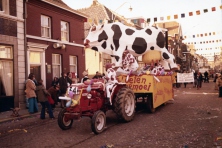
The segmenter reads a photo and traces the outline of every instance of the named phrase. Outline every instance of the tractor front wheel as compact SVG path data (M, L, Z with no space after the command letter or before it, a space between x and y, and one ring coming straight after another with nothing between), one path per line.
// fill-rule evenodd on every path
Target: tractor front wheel
M103 132L104 129L106 124L106 116L104 112L100 110L99 110L95 112L92 118L91 127L92 130L96 135L102 132Z
M65 108L63 109L59 112L58 119L58 123L59 127L63 130L67 130L70 129L73 123L73 119L69 119L65 116L66 110Z
M115 108L114 110L119 118L124 121L127 122L131 121L131 119L132 121L135 113L135 96L133 92L130 88L124 87L125 88L121 88L118 92L115 99L114 104Z

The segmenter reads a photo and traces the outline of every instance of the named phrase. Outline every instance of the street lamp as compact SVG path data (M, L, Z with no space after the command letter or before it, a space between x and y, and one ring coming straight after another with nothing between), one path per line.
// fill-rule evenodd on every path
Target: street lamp
M131 4L129 2L125 2L117 8L114 12L115 12L119 9L124 5L127 3L129 3L130 5L130 6L129 10L132 11L132 9ZM114 13L112 13L112 19L113 23L115 19L114 17ZM115 16L116 18L116 15Z

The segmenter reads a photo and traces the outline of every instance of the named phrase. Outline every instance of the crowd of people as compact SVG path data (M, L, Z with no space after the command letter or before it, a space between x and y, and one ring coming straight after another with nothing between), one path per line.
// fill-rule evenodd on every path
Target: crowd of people
M25 82L25 86L26 106L26 107L31 115L32 114L38 112L38 102L40 103L42 107L40 117L41 119L45 119L45 112L47 112L48 113L50 118L54 119L53 111L56 106L60 101L60 107L63 108L65 107L65 100L59 100L59 96L64 96L66 93L67 89L69 86L78 82L77 78L73 78L71 72L66 73L62 72L60 77L55 76L52 81L51 86L47 90L43 84L43 80L37 80L35 79L35 75L32 73L29 74L28 78ZM80 82L83 83L89 79L88 74L88 70L87 70L82 73L83 77ZM92 79L100 79L105 77L104 73L102 74L97 71L95 75ZM52 104L49 100L49 96L53 101L53 103Z

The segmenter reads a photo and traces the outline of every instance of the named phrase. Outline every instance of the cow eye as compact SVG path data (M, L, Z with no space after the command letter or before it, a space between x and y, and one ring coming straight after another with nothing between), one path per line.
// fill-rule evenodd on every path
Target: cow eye
M93 26L91 30L91 32L96 30L96 26Z

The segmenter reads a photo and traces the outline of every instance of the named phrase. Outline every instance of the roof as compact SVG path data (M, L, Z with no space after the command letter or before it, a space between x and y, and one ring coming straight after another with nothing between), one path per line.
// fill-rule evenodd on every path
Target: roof
M104 19L108 20L112 20L112 15L114 19L115 17L115 20L118 20L119 22L123 21L125 25L131 26L135 26L134 25L132 22L128 22L128 20L122 16L116 13L108 8L102 4L97 1L99 0L93 0L93 3L87 8L77 9L77 11L87 14L92 19L98 19L98 21L100 20L104 20Z
M88 15L85 14L75 10L71 8L67 5L61 0L41 0L43 1L50 4L60 8L68 11L75 14L79 15L83 17L88 18Z

